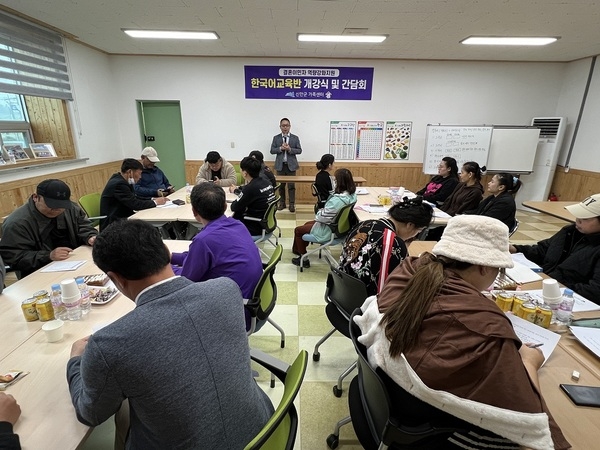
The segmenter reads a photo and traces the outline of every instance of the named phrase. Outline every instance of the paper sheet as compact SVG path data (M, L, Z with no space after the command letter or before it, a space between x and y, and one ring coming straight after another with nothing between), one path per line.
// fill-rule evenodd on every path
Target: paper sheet
M355 193L357 194L355 195L368 195L369 193L367 189L365 188L357 188Z
M83 265L87 261L77 261L73 260L73 261L66 260L64 261L56 261L50 264L46 267L39 271L45 273L52 272L73 271L77 269Z
M436 207L434 207L433 210L433 216L439 218L449 218L453 216L451 216L445 212Z
M570 329L575 336L578 340L598 357L600 358L600 329L574 326L571 326Z
M554 350L560 339L560 335L533 323L527 321L511 313L506 314L511 321L516 334L523 343L543 344L540 349L544 355L544 362L548 359Z
M526 283L531 282L538 281L542 279L542 277L529 268L519 262L515 262L514 268L507 268L506 273L511 279L518 283Z
M371 204L363 204L365 205L360 205L361 209L367 212L374 214L385 214L388 212L389 208L388 206L383 206Z
M159 205L155 206L158 208L176 208L180 206L176 204L169 200L167 200L167 202L163 205Z
M511 255L513 260L513 262L518 263L517 262L529 268L535 272L541 272L543 271L541 267L535 263L529 260L525 257L523 253L515 253Z

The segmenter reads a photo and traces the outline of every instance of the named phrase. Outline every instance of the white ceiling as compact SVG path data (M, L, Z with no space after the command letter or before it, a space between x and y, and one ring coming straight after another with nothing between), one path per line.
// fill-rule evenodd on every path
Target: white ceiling
M74 39L110 54L272 57L422 59L532 61L569 61L600 54L600 1L572 0L220 0L0 0L0 4L70 34ZM460 45L459 41L471 35L561 36L556 43L543 47L480 47ZM134 39L121 32L123 28L201 31L215 31L221 38L216 41L167 41ZM297 33L349 34L353 28L368 34L385 34L389 36L383 44L351 44L299 43L296 38Z

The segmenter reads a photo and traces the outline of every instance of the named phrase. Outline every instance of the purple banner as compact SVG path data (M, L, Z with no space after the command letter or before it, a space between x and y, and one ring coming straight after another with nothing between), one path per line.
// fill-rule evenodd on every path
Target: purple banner
M371 100L374 68L343 67L281 66L244 66L245 80L245 97L261 99L296 99L319 100Z

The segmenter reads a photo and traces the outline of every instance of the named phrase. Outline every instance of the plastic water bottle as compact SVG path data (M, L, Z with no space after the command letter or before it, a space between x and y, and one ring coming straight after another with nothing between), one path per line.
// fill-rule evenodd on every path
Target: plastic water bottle
M567 327L570 325L571 321L572 312L574 304L573 291L567 287L564 291L561 301L556 312L556 318L557 324L563 326Z
M67 315L67 319L73 321L80 320L82 317L82 313L80 305L81 301L80 295L69 297L65 297L64 292L61 295L61 299L66 309Z
M77 285L81 294L81 300L80 305L82 314L85 315L89 313L91 308L91 301L89 289L85 282L83 277L78 277L76 280Z
M56 319L67 320L67 313L65 305L62 302L60 284L53 284L51 287L51 301L54 311Z
M189 204L191 203L191 194L193 187L188 183L186 183L186 203Z

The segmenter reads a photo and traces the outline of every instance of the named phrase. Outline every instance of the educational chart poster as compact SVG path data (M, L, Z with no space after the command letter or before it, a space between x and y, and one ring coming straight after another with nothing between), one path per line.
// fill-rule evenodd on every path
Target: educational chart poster
M302 66L244 66L245 88L245 98L262 99L293 99L316 100L371 100L374 69L362 67L324 67Z
M336 160L353 160L356 140L356 121L330 121L330 128L329 151L334 156Z
M384 159L393 160L407 160L409 156L412 122L392 121L387 121L386 123L384 149Z
M384 121L358 121L356 152L356 160L380 160L382 155L382 151L384 132Z

